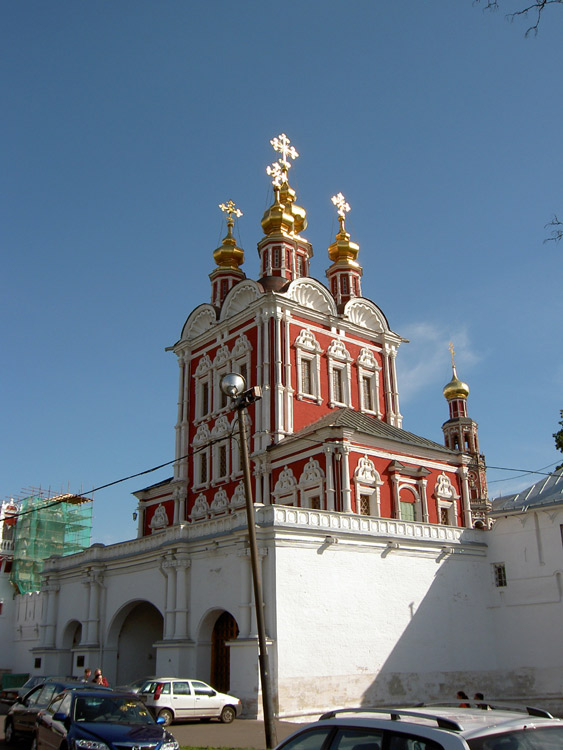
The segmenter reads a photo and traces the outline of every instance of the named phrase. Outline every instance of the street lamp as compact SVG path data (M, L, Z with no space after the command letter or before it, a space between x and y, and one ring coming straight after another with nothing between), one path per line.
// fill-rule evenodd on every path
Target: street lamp
M234 373L228 373L221 378L220 385L222 392L233 400L234 406L238 413L240 444L244 482L247 520L255 605L259 647L259 661L263 706L266 745L268 749L275 747L277 743L274 719L266 638L264 612L264 603L262 591L262 584L258 559L258 554L254 516L254 506L252 493L248 444L245 421L248 406L261 398L261 389L258 385L246 390L246 381L242 375Z

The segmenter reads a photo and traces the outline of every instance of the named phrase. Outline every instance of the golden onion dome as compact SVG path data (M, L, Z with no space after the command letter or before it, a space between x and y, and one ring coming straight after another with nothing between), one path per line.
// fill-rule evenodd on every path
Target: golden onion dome
M453 375L452 379L443 389L443 395L448 401L459 398L467 399L470 390L468 385L460 380L457 376L456 370L454 365L453 370Z
M284 204L286 208L292 215L294 219L294 226L293 230L295 234L299 234L307 228L307 219L306 210L295 203L296 193L286 180L280 187L280 201Z
M280 195L278 190L275 190L275 200L273 205L267 209L261 221L261 225L266 236L275 234L292 235L294 231L294 218L292 213L288 212L284 204L280 202Z
M218 267L225 268L229 268L238 270L240 265L244 262L244 251L238 247L232 233L234 222L230 216L227 222L228 229L227 234L223 240L222 245L213 252L213 257Z
M335 241L328 247L328 254L331 261L351 266L355 268L360 268L357 258L360 248L358 244L350 241L350 234L345 230L343 218L339 217L340 223L340 230L336 236Z

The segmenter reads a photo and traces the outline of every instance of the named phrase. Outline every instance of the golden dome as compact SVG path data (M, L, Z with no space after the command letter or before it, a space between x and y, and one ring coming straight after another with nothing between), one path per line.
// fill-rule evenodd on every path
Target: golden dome
M459 398L467 399L469 392L469 386L457 377L455 366L453 366L453 375L452 379L443 389L443 395L448 401Z
M286 180L280 187L280 200L294 217L294 225L293 230L295 234L299 234L307 228L307 218L305 209L295 203L296 193Z
M228 231L226 236L223 240L223 244L212 253L217 266L224 268L228 268L238 270L240 265L244 262L244 251L238 247L232 233L234 222L230 216L227 220Z
M275 189L275 200L273 205L269 208L265 212L261 222L265 235L273 235L277 234L292 235L294 231L294 217L291 212L286 211L285 205L280 202L280 193L278 189Z
M341 265L347 265L357 269L362 268L356 260L360 249L359 245L350 241L350 234L345 230L343 217L339 216L340 226L340 231L337 233L335 241L329 246L328 251L330 260Z

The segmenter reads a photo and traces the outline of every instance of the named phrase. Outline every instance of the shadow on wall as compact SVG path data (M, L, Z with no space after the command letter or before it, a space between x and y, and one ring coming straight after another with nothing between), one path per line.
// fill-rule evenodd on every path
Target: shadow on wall
M416 562L421 575L413 575L411 552L402 552L399 544L382 553L388 557L397 556L394 567L401 569L400 556L410 557L410 566L405 566L411 581L397 580L397 596L381 606L378 624L382 637L377 644L378 654L387 654L372 683L362 696L362 706L440 701L455 701L457 690L464 690L469 696L480 690L488 699L507 700L534 696L536 683L535 670L515 667L514 671L498 670L494 639L503 635L494 632L495 623L491 610L492 582L489 586L489 562L485 556L462 554L445 546L432 563L436 569L431 583L421 598L421 583L424 578L431 579L430 560L426 557ZM375 660L367 659L365 663L377 663L377 654Z

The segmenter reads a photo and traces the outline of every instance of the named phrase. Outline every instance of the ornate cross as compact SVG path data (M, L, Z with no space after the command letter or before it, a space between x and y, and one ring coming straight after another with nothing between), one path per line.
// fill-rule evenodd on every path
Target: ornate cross
M287 160L287 156L294 160L300 155L293 146L289 146L291 140L283 133L277 137L273 138L270 142L275 151L280 152L282 156L279 161L286 171L290 168L291 164Z
M266 170L267 174L272 177L272 183L275 188L280 188L284 180L285 171L282 168L280 162L274 162L272 165L267 167Z
M337 193L339 194L333 196L331 199L333 203L337 209L338 216L344 219L347 213L351 210L350 205L346 202L345 198L342 193Z
M240 209L236 208L236 204L232 200L228 200L226 204L225 203L219 204L219 208L225 213L227 214L229 220L233 220L232 219L233 214L236 218L240 218L243 214L243 213Z
M449 346L449 350L451 355L452 363L452 367L456 368L455 367L454 353L455 354L453 343L454 342L450 341Z

